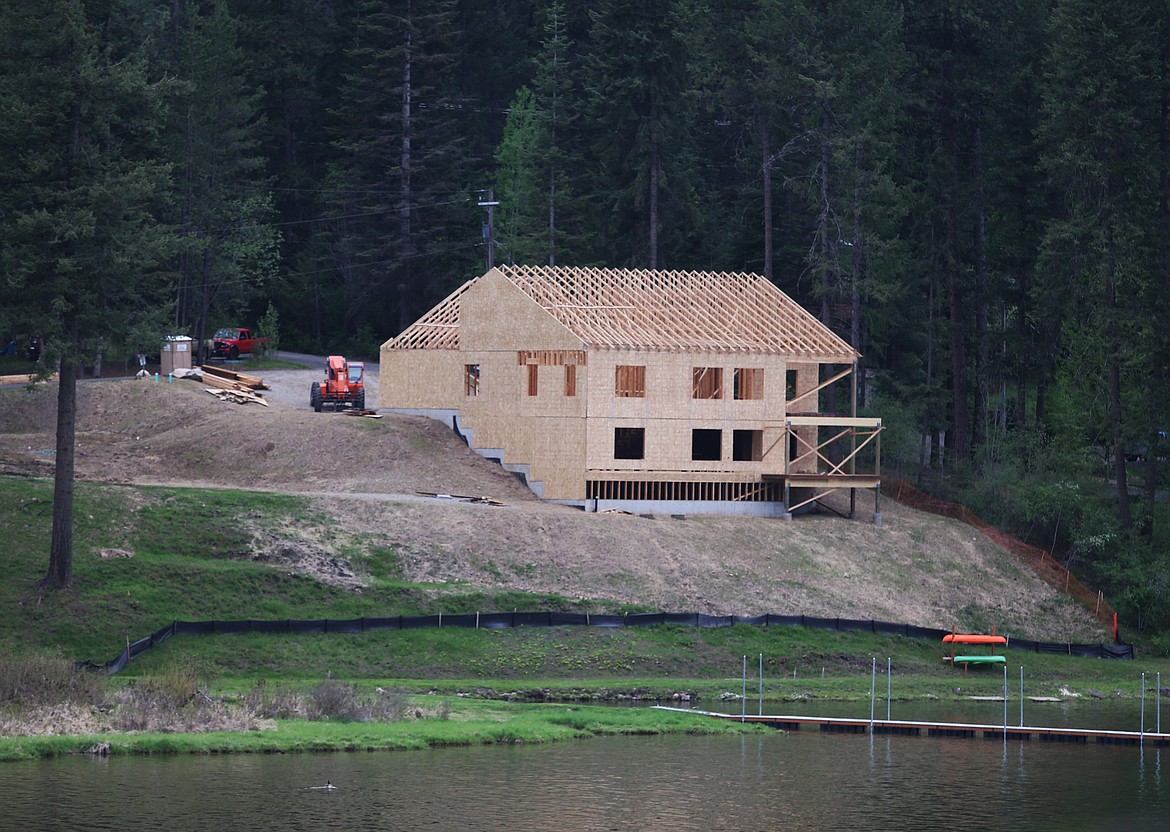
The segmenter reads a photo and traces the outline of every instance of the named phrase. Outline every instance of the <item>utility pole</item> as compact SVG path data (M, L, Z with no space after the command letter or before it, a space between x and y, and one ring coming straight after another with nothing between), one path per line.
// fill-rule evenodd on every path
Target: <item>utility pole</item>
M488 188L487 193L487 199L480 201L476 204L487 209L487 221L483 229L483 235L486 241L486 256L487 270L490 271L494 266L494 208L500 204L494 198L494 188Z

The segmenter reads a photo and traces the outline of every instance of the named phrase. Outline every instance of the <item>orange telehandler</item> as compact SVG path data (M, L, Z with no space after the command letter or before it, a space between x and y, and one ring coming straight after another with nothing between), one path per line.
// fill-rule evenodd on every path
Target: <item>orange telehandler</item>
M310 389L310 404L315 411L320 412L325 406L330 405L335 409L346 406L359 410L365 410L364 366L363 362L348 362L344 356L329 356L327 360L326 376L323 382L313 382Z

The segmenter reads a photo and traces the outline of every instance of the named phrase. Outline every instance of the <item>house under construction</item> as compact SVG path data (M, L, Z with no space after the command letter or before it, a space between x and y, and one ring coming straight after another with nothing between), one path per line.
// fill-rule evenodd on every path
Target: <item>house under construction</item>
M381 349L380 407L442 419L460 433L474 450L522 476L539 497L596 511L609 509L676 514L731 513L789 517L833 489L873 489L875 522L880 522L880 419L856 417L856 351L765 278L751 274L517 266L499 266L467 282ZM848 414L823 414L819 403L830 386L844 387Z

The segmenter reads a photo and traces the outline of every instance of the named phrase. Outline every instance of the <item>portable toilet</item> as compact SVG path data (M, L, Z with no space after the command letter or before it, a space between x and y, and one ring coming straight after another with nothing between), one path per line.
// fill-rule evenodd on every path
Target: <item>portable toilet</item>
M160 351L160 373L165 375L170 374L179 369L192 369L192 347L194 339L187 336L168 336L162 343Z

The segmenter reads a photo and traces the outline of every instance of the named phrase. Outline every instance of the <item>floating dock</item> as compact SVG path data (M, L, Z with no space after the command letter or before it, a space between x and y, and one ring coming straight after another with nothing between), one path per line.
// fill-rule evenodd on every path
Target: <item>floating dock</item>
M830 733L875 734L956 738L982 738L992 740L1032 741L1083 744L1149 746L1155 748L1170 748L1170 734L1154 732L980 724L805 716L729 714L663 706L655 706L660 709L737 722L760 724L787 731L797 731L807 727Z

